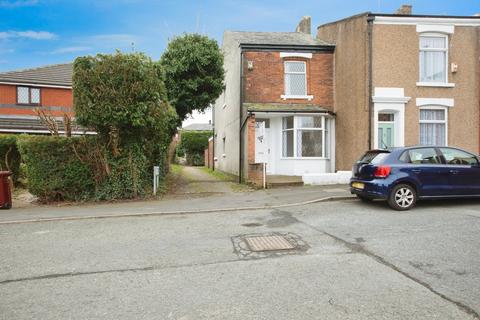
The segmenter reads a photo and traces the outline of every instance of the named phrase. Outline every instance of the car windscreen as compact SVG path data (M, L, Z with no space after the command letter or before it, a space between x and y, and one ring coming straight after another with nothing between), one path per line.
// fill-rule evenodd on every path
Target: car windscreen
M359 161L360 163L367 164L377 164L383 161L390 153L391 152L381 151L367 151L362 157Z

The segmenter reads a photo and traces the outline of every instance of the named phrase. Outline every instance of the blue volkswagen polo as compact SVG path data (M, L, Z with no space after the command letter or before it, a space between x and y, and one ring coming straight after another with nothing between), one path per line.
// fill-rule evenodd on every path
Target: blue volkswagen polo
M353 174L350 184L351 193L363 200L382 199L387 200L390 207L396 210L407 210L412 208L418 199L435 199L480 197L480 164L478 156L457 148L440 146L417 146L409 147L395 148L391 150L372 150L365 153L360 160L353 165Z

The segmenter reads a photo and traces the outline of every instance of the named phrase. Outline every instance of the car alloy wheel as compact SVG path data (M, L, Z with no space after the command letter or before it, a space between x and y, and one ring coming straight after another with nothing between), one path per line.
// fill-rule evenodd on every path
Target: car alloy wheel
M404 184L400 184L395 187L392 191L389 198L389 204L393 209L400 210L408 210L414 206L416 201L416 193L414 189L409 185Z

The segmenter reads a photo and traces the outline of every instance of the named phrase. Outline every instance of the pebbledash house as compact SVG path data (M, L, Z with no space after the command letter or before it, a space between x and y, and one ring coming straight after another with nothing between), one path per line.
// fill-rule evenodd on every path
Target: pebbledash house
M304 17L294 32L224 32L222 48L225 56L226 89L214 105L214 164L216 169L234 174L242 180L261 184L264 168L268 180L280 176L297 177L307 184L339 183L348 181L352 164L368 149L398 147L408 145L448 145L460 147L478 154L480 149L480 67L480 16L411 15L411 6L403 6L394 14L379 14L365 13L319 26L316 39L311 36L309 17Z

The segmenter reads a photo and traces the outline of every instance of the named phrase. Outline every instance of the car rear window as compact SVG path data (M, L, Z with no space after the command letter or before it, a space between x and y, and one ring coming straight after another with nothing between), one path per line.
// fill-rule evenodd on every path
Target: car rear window
M360 163L369 164L377 164L381 162L390 154L389 152L381 151L367 151L362 157L359 161Z

